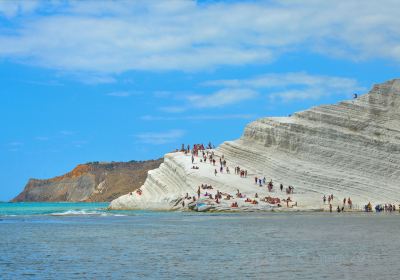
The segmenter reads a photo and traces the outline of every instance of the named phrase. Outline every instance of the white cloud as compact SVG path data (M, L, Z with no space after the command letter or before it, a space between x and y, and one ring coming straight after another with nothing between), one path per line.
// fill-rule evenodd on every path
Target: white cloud
M354 60L378 58L400 61L400 18L398 14L400 2L396 0L369 1L349 0L345 1L329 0L324 1L277 0L269 1L200 3L193 1L97 1L43 2L28 7L29 1L19 1L14 4L10 1L0 1L0 13L6 15L14 28L10 30L0 29L0 57L64 71L111 74L132 70L192 70L210 69L223 65L238 65L268 63L286 52L297 51L317 52L329 56L338 56ZM36 13L34 17L25 18L17 15L33 11L36 7L37 11L50 10L50 13ZM112 82L112 78L105 75L88 82Z
M81 148L89 142L85 140L80 140L78 141L72 141L72 145L76 148Z
M115 92L111 92L106 94L107 96L118 97L129 97L135 95L140 95L141 93L142 92L137 92L121 91L117 91Z
M173 94L172 92L166 91L155 91L154 93L153 91L153 96L156 98L168 98L172 96Z
M25 144L23 142L15 141L8 143L9 146L14 147L21 147Z
M75 131L65 130L61 130L59 133L65 136L68 136L76 134L76 132Z
M208 81L202 84L206 86L218 86L223 87L227 86L234 87L245 87L257 90L261 90L273 100L278 100L288 101L312 99L315 100L330 96L345 96L349 97L352 93L365 90L365 88L359 85L358 81L350 78L319 75L313 75L303 72L295 72L293 73L272 73L247 79L220 80Z
M8 146L8 151L13 152L17 152L21 150L21 149L24 145L24 143L22 142L16 141L12 141L14 142L10 142L6 145Z
M186 111L187 109L186 107L182 106L166 106L164 107L160 107L159 110L167 113L181 113Z
M14 0L10 1L4 0L0 2L0 16L2 15L6 17L6 18L10 18L14 17L18 15L29 13L34 11L39 6L39 2L34 0L25 1L21 0Z
M223 89L212 94L206 95L190 95L185 98L190 102L191 106L199 108L206 108L221 107L234 104L239 103L246 100L252 99L258 96L258 94L256 91L248 89Z
M160 145L163 144L172 143L176 141L182 137L185 133L185 131L176 129L175 130L171 130L164 132L149 132L138 134L137 133L136 137L139 141L140 142L148 144Z

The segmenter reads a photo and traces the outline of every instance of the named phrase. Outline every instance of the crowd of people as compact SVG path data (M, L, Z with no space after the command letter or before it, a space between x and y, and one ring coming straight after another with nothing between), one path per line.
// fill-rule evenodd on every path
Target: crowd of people
M186 203L185 201L194 202L201 198L206 198L214 201L215 203L220 204L222 200L236 200L231 203L231 207L235 208L239 207L238 200L247 203L255 205L263 202L281 207L281 201L280 197L275 197L267 196L261 199L256 191L254 198L251 198L242 193L237 188L237 192L234 196L228 193L224 193L217 190L213 193L208 191L215 189L211 185L203 184L197 188L197 195L190 196L187 192L182 202L182 206L185 207ZM219 173L231 174L224 155L219 156L209 149L213 146L210 142L205 150L204 144L195 144L191 150L189 145L185 148L183 143L181 151L187 154L191 154L192 164L194 163L196 157L201 157L200 162L206 163L207 161L214 166L219 162L219 169L215 168L214 171L215 177ZM346 210L353 210L353 202L350 197L342 199L342 201L335 198L333 194L329 194L322 197L323 204L329 206L329 211L333 213L333 204L337 204L336 211L340 213ZM375 208L370 202L362 208L367 212L372 212L373 208L377 212L393 212L397 210L400 212L400 204L398 209L395 204L381 204L375 205ZM254 183L259 187L266 187L270 193L274 191L274 184L272 180L267 181L265 176L262 177L254 176ZM287 207L293 207L297 206L297 202L293 201L290 195L294 195L294 187L289 185L285 190L286 194L289 195L286 199L281 199L285 202ZM247 178L248 171L237 165L234 169L235 174L243 178ZM141 196L143 192L140 188L135 191L138 196ZM280 191L283 192L284 187L282 183L279 186ZM198 165L192 165L192 169L199 169ZM333 203L335 199L337 203ZM132 192L129 193L132 197Z
M340 205L337 206L336 210L338 213L346 211L345 210L345 208L346 204L349 210L353 209L353 203L350 197L343 199L343 203L340 207ZM334 196L335 195L331 194L327 197L325 194L322 199L324 204L328 203L330 212L333 212L333 204Z
M395 204L388 203L390 204L379 204L375 206L375 210L377 213L382 212L394 212L396 211L396 207ZM399 213L400 211L400 204L399 206Z
M203 184L197 188L197 198L196 195L191 196L187 192L181 203L182 207L187 206L187 199L189 202L195 202L202 198L206 198L220 204L222 200L227 200L236 199L229 205L233 208L239 208L238 200L255 205L259 204L259 202L263 202L281 207L281 199L278 197L267 196L263 198L259 198L257 191L253 198L248 197L237 189L237 193L234 195L227 193L222 193L218 189L214 195L208 191L214 189L211 185ZM191 150L189 145L185 148L183 143L181 151L186 154L191 154L192 164L194 164L195 158L201 154L200 162L206 163L207 161L214 166L219 161L219 173L231 174L224 155L219 156L215 155L214 151L210 150L213 145L209 143L206 150L203 144L195 144ZM381 204L375 205L375 208L370 202L364 206L364 211L372 213L373 209L377 212L393 212L397 210L400 212L400 204L398 209L395 204ZM337 202L336 212L344 212L346 209L353 210L353 200L349 197ZM262 187L266 186L269 192L273 192L274 188L274 184L272 180L268 181L265 176L262 178L256 176L253 181L257 186ZM289 185L285 190L288 197L282 201L286 203L286 207L297 207L297 203L289 196L294 194L294 187ZM329 206L329 211L333 213L334 194L324 195L322 196L323 204ZM242 178L247 178L248 171L238 166L234 167L235 175L238 175ZM138 189L134 192L140 197L143 193L142 189ZM284 187L282 183L279 186L280 191L283 192ZM198 165L192 165L191 169L199 169ZM218 171L215 167L214 173L217 177ZM132 196L132 192L128 193Z
M230 200L234 198L239 199L243 199L245 203L250 203L255 205L262 201L269 204L281 206L279 197L274 198L269 196L261 199L259 199L258 193L255 192L254 199L247 197L238 190L235 195L220 192L217 190L214 196L208 191L213 189L212 185L203 184L197 188L197 196L190 196L186 193L185 200L190 200L194 202L202 197L213 200L214 202L219 204L223 200ZM189 144L185 149L184 143L182 145L181 151L192 156L191 157L192 165L195 161L195 157L199 157L201 163L209 163L215 167L219 162L219 167L214 169L214 176L225 173L231 174L224 155L217 156L211 148L213 146L210 142L206 148L206 150L203 144L194 144L191 151ZM255 177L255 183L261 187L266 186L270 193L273 191L274 185L272 180L267 181L265 175L263 179ZM242 178L247 178L249 171L237 165L234 169L234 173ZM294 193L294 187L288 186L285 193L289 195ZM238 201L233 201L230 207L238 207ZM289 196L285 201L289 208L289 202L293 202ZM193 165L191 169L199 169L199 166ZM280 191L283 192L283 184L280 184ZM185 205L184 201L181 205ZM292 205L297 206L297 203Z

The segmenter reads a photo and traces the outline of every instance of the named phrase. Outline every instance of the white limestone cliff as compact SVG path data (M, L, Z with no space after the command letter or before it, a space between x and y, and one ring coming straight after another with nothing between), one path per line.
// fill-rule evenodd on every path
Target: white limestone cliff
M191 157L179 152L166 155L164 163L159 168L149 172L147 180L141 188L142 194L127 194L111 202L110 209L180 209L182 200L186 193L193 196L200 184L210 184L215 188L211 191L214 195L216 190L234 195L238 189L248 197L254 198L256 192L262 197L269 195L286 199L286 194L276 188L281 182L285 187L291 185L295 187L295 193L290 197L299 204L297 209L317 209L326 208L321 199L323 195L334 194L334 205L341 205L343 198L352 197L353 204L362 206L367 203L400 203L400 80L396 79L374 86L370 92L355 99L344 101L334 105L322 105L297 113L290 117L282 117L262 118L247 125L243 135L240 139L223 143L215 152L219 156L224 155L232 174L220 173L214 176L214 169L220 167L195 160L199 170L192 169ZM270 194L265 187L258 187L254 182L255 176L273 179L275 189ZM251 205L238 198L239 210L272 209L270 204L262 202L256 205ZM229 210L233 200L223 201L219 204L211 202L217 210ZM233 172L236 165L248 170L248 178L241 178Z

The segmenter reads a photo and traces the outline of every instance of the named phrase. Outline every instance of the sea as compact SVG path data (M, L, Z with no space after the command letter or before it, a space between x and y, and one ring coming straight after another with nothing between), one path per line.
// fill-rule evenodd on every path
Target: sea
M232 213L155 212L147 211L108 211L106 203L0 203L0 279L298 279L397 279L400 273L400 243L399 239L400 213L331 213L313 212L283 213L272 212Z

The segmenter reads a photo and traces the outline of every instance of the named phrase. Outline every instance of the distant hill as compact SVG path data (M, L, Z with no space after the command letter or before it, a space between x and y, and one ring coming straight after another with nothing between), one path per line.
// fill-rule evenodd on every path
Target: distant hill
M92 162L78 165L70 172L60 176L49 179L30 179L21 193L11 201L15 202L30 201L32 202L37 201L67 201L76 202L80 201L93 202L102 202L110 201L124 194L126 194L139 188L143 184L146 179L148 171L159 167L163 160L159 159L157 160L120 162L106 162L108 163Z

